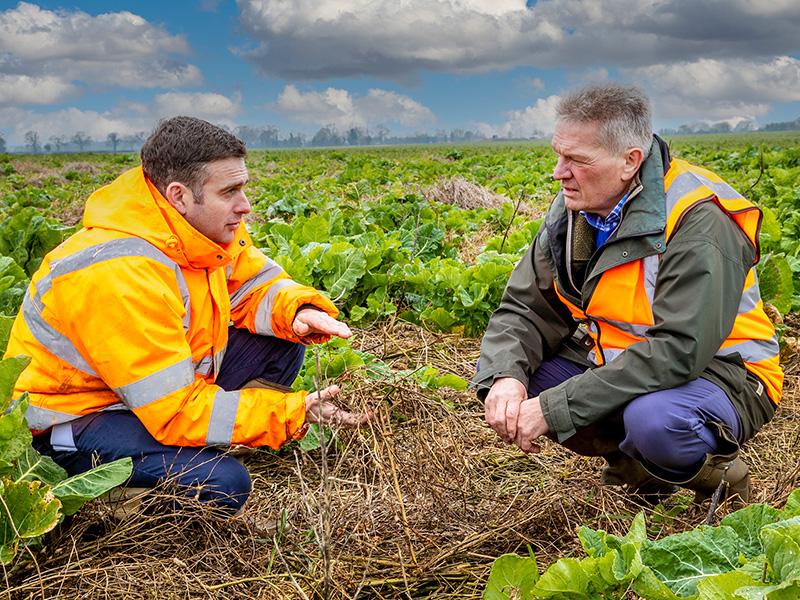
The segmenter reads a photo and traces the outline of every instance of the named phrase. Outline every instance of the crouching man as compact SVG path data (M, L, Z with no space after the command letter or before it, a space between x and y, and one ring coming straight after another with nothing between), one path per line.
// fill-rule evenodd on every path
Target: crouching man
M302 363L306 344L352 335L331 302L317 291L297 283L254 246L241 220L251 209L244 190L248 180L245 143L223 129L196 118L178 117L161 122L141 149L142 164L91 195L86 204L82 229L46 256L32 280L11 334L6 356L26 354L33 360L17 381L15 393L29 392L31 400L26 416L34 435L34 448L49 455L72 475L90 469L94 464L131 456L134 466L129 486L150 488L170 477L181 492L234 512L242 507L252 488L248 471L225 451L232 445L279 447L288 440L302 437L307 423L324 422L342 426L362 425L371 415L355 416L329 402L339 393L335 386L312 393L290 391Z
M512 273L500 305L492 317L482 343L479 370L474 379L488 424L505 440L526 452L538 452L537 439L546 434L579 454L605 457L608 464L601 474L601 484L622 485L631 493L665 495L682 486L695 491L697 501L710 496L723 480L746 502L749 498L749 469L738 455L739 446L770 420L780 399L783 380L775 331L763 309L755 273L761 212L715 174L670 156L666 143L652 133L650 101L638 88L611 83L580 88L561 97L552 145L558 158L553 177L562 184L531 247Z

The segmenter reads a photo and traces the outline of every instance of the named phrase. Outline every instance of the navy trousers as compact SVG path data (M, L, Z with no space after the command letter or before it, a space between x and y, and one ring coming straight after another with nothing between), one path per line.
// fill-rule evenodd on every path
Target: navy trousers
M130 487L154 487L167 479L175 485L177 492L234 512L244 504L253 486L249 474L245 467L222 449L195 447L166 446L153 438L133 412L123 411L96 412L72 422L72 437L76 451L58 451L51 446L49 433L34 437L33 446L41 453L49 455L71 475L87 471L94 465L126 457L133 458L133 472L128 482ZM273 337L254 335L247 331L231 327L225 356L216 383L229 392L238 389L256 376L281 385L291 386L303 363L305 346Z
M599 424L605 431L619 432L619 450L645 464L652 472L669 481L684 481L696 474L703 463L706 454L718 454L719 443L710 422L722 423L727 426L738 441L743 443L741 420L730 400L720 387L704 379L698 379L675 388L643 395L631 401L620 411L605 423ZM537 397L542 390L551 388L584 371L586 367L563 358L559 357L543 363L530 379L528 390L530 397Z

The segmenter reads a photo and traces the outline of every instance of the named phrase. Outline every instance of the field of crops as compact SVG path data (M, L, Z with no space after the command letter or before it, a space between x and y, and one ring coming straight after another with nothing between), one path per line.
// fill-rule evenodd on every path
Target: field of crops
M751 541L745 558L759 560L758 531L781 518L787 523L800 519L800 497L790 493L800 485L798 318L800 298L800 133L676 137L669 141L673 153L715 171L764 209L759 274L763 296L775 308L787 378L785 398L773 422L744 448L754 482L754 507L744 516L722 505L708 540L695 540L707 512L683 493L656 507L639 507L616 490L595 485L602 460L576 456L550 443L541 454L526 456L505 445L484 425L482 408L466 386L473 373L481 335L514 265L532 240L557 185L550 177L556 158L547 143L488 144L295 151L253 151L249 157L251 214L247 224L254 241L300 282L321 288L333 299L358 335L311 350L295 386L313 390L315 377L340 385L348 408L373 407L382 417L358 432L341 432L325 447L326 473L322 469L319 431L277 452L261 450L248 459L255 487L244 518L221 520L195 506L177 514L155 513L117 520L103 500L91 500L55 530L18 545L7 519L0 514L4 587L9 598L478 598L532 597L504 587L516 576L530 577L562 558L545 581L558 580L548 598L623 597L643 556L657 556L658 550L640 548L659 538L670 553L676 534L692 535L689 545L721 545L728 525ZM45 254L80 225L83 201L89 194L138 162L134 155L0 156L0 339L5 339L30 277ZM650 587L644 597L693 597L700 577L691 587ZM19 462L0 455L0 476L21 479ZM800 575L771 561L768 573L788 583ZM487 583L494 558L511 552L522 558L505 557L488 590ZM714 574L708 558L689 564L706 575ZM736 561L737 543L726 538L729 560ZM609 569L598 581L580 573L600 572ZM4 398L2 412L8 412L12 399ZM263 525L278 520L277 533Z

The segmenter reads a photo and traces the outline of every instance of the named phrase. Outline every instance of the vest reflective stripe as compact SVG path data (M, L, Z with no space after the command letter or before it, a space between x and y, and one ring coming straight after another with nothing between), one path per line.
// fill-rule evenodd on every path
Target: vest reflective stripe
M207 432L206 445L219 444L230 444L233 437L234 428L240 400L241 393L237 391L230 392L219 389L215 395Z
M758 249L758 232L761 221L761 213L755 206L711 172L691 165L684 161L674 158L670 171L677 175L665 177L668 221L667 222L666 236L667 242L680 221L689 209L696 204L716 197L718 203L724 202L723 208L737 223Z
M257 287L280 275L283 271L279 265L268 258L263 268L255 275L241 285L230 297L231 309L235 309L245 296Z
M262 300L259 306L254 323L255 323L256 334L274 336L274 332L272 328L272 310L275 299L279 291L285 287L300 285L290 279L281 279L272 284Z
M594 317L594 321L605 323L611 325L632 337L641 338L643 337L652 325L653 324L635 324L598 317Z
M757 279L757 274L755 268L752 268L749 272L745 284L745 290L742 297L738 311L738 314L746 314L758 307L762 306L761 302L760 291Z
M624 352L624 349L605 349L604 347L603 354L606 362L610 362L618 356Z
M716 354L720 356L727 356L735 353L739 353L745 362L759 362L774 357L779 350L777 344L774 340L748 340L736 343L732 343L728 339Z
M162 398L194 383L195 374L191 357L188 358L130 384L116 388L113 390L125 403L130 409L137 409Z
M30 294L26 293L23 299L22 308L22 315L26 325L33 336L39 344L59 359L81 372L91 376L97 377L96 373L70 340L50 325L41 315L43 308L40 299L38 305L36 295L32 300Z

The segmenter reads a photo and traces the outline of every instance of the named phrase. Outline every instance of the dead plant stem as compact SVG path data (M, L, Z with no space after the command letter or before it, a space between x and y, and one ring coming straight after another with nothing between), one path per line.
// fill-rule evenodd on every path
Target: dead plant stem
M326 600L330 599L331 585L331 561L330 557L331 535L331 517L332 483L329 476L328 467L327 444L324 414L322 407L322 399L318 398L320 402L319 411L319 429L321 472L321 495L320 502L321 536L320 540L324 574L323 596ZM317 393L320 394L322 390L322 378L318 345L314 347L316 365L315 378Z

